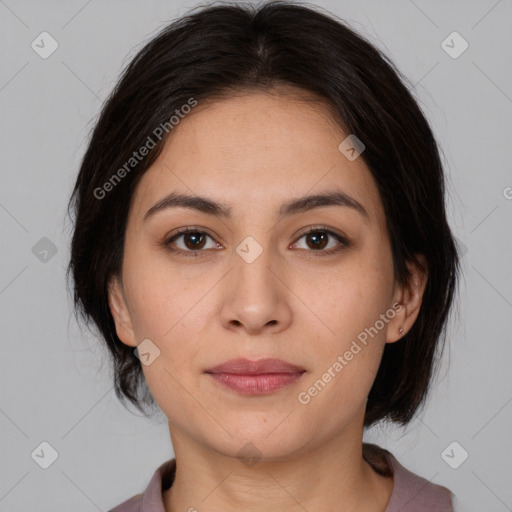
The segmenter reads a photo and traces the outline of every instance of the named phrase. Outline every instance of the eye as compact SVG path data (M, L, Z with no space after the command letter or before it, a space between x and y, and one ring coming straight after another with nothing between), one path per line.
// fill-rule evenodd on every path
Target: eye
M163 245L170 251L186 257L197 257L202 256L203 249L218 249L223 248L207 232L196 227L187 227L182 229L163 242ZM308 252L316 252L323 256L327 256L338 252L344 248L350 246L350 242L344 237L327 228L321 227L311 227L304 233L300 237L292 246L297 245L301 239L305 239L306 246L298 248L309 250ZM212 240L209 247L207 239ZM179 239L181 244L176 243Z
M172 252L180 253L186 256L196 257L199 256L202 249L213 249L221 247L218 243L214 242L212 237L206 232L194 227L187 227L175 234L164 242L165 247ZM179 246L175 241L181 238L184 245ZM209 245L210 247L207 246L207 237L214 243ZM173 247L174 244L177 248Z
M297 240L305 239L306 246L301 248L311 249L311 252L318 252L322 255L328 255L336 253L350 245L349 241L344 237L336 233L329 229L322 227L312 227ZM294 245L298 245L297 241Z

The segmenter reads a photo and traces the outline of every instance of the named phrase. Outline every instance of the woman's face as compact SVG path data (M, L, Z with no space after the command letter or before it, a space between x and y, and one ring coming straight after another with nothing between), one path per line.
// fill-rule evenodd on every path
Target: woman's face
M262 457L277 458L307 450L339 435L361 436L366 399L378 369L385 342L397 341L399 326L407 330L409 320L391 306L405 297L394 281L392 258L383 209L374 180L362 159L338 149L348 135L333 123L324 107L277 95L254 93L197 107L175 127L161 155L141 179L132 200L127 227L121 283L115 280L108 295L119 338L133 348L142 342L143 373L154 398L168 418L171 434L234 457L249 442ZM237 357L255 360L274 357L301 368L302 374L291 375L286 386L247 394L220 382L231 377L208 374L210 368ZM196 208L172 205L148 211L170 194L201 197L230 211L221 214L216 208ZM358 207L320 200L289 205L306 197L335 193L348 195ZM268 381L262 376L233 378L238 384ZM182 235L176 232L188 227L191 233Z

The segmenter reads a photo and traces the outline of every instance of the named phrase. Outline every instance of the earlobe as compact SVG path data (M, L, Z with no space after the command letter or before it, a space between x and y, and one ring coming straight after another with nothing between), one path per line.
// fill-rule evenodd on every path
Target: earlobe
M389 321L388 326L386 339L386 343L393 343L399 341L407 332L404 326L405 324L405 320L408 316L406 306L403 302L403 299L393 300L393 309L395 313L394 317Z
M386 343L393 343L403 338L409 332L417 318L421 306L428 277L428 268L425 255L417 253L415 256L423 268L419 267L416 263L409 261L406 263L410 274L410 278L406 285L399 287L393 299L393 303L399 303L400 307L397 311L393 319L389 322Z
M117 335L122 342L133 347L137 346L136 339L134 333L130 314L127 305L122 284L117 276L113 276L109 281L107 286L109 307L116 327L116 331Z

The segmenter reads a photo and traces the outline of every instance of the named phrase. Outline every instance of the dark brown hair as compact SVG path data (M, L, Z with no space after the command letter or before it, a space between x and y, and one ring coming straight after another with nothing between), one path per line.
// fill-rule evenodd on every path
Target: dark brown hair
M365 427L385 418L406 425L424 401L446 336L446 323L456 289L459 270L459 254L446 218L444 174L437 143L426 119L406 85L407 81L384 54L339 19L316 8L295 2L275 1L258 6L227 3L200 7L170 24L143 47L127 66L114 90L104 105L89 142L68 207L73 209L75 223L68 272L74 279L74 307L86 323L92 320L103 337L112 359L116 394L123 404L127 400L144 413L143 405L156 405L144 379L140 362L132 348L119 341L108 303L107 282L112 275L119 275L123 257L124 238L130 202L140 178L158 156L171 130L165 130L160 139L154 135L158 126L169 126L169 118L192 98L199 103L256 89L272 90L280 86L293 86L327 104L344 131L357 136L366 146L361 155L376 181L385 212L392 250L395 278L402 285L410 278L405 261L415 261L414 253L424 253L428 266L428 280L417 320L401 341L385 345L382 361L368 399ZM148 144L149 136L155 144L145 157L126 166L135 150ZM112 178L116 172L119 179L112 186Z

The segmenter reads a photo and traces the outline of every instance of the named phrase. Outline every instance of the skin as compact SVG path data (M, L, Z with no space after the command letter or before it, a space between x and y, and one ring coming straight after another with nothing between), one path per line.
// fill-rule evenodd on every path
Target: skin
M393 479L380 476L362 458L363 421L367 397L378 369L385 344L396 342L416 321L426 283L426 275L411 265L412 280L404 287L395 282L390 245L383 208L373 177L361 157L350 162L337 147L347 136L331 118L325 105L274 92L253 92L198 106L174 129L158 159L143 176L133 195L128 219L122 274L109 282L109 301L119 338L132 348L148 338L161 352L149 366L142 365L146 381L158 405L166 415L177 462L176 477L172 487L163 494L166 512L194 510L225 511L276 511L385 511L393 490ZM215 365L235 357L282 359L307 370L297 382L264 396L245 396L223 387L203 372ZM364 330L374 324L397 301L403 307L308 404L301 404L296 397L313 385ZM281 204L295 197L340 189L362 204L369 214L368 218L346 206L324 206L278 219L276 213ZM231 218L223 218L182 207L161 210L144 221L144 214L170 192L197 194L232 206ZM186 225L208 232L197 258L171 252L162 244ZM318 224L348 238L352 244L344 246L330 235L320 250L303 231ZM235 250L250 235L262 247L262 253L249 264ZM260 460L251 466L237 453L250 441ZM194 252L194 241L185 235L173 241L176 250ZM340 247L337 253L322 256L322 251Z

